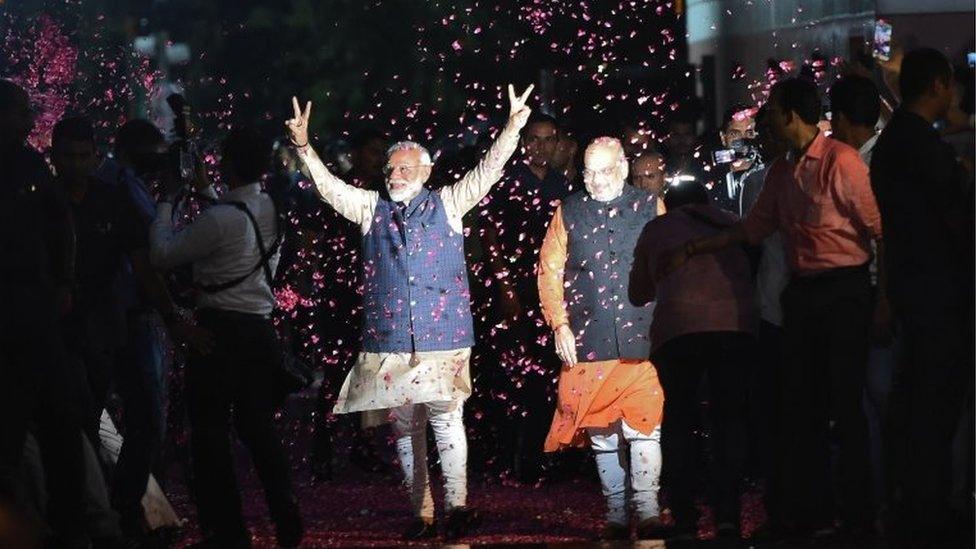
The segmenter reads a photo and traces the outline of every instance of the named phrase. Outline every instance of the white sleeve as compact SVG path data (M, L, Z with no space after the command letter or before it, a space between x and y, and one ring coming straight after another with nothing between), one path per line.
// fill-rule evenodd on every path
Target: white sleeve
M296 148L299 157L303 160L311 175L316 188L321 198L345 218L359 225L364 234L368 231L379 196L376 191L369 191L355 187L346 183L331 173L311 147Z

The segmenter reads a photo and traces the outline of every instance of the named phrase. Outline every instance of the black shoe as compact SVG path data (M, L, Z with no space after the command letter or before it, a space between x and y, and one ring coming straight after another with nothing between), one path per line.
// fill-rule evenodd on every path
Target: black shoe
M124 537L98 538L91 538L91 549L138 549L144 546L140 540L131 538L128 538Z
M283 517L275 517L275 524L276 538L280 547L287 548L298 547L304 536L304 528L298 505L293 503Z
M777 529L775 525L768 522L760 525L751 532L748 539L753 542L770 542L781 538L782 534L781 530Z
M300 518L296 520L283 524L276 525L276 539L280 547L285 548L293 548L299 546L304 536L304 528Z
M322 461L324 462L316 461L312 463L311 470L311 475L312 481L316 483L329 482L333 481L333 471L331 462Z
M144 549L149 548L158 548L163 549L178 545L181 540L187 533L179 527L175 526L164 526L148 532L144 538Z
M741 534L738 526L734 523L730 521L722 521L717 524L716 529L716 534L718 538L727 539L741 538Z
M684 522L678 521L667 532L666 541L693 541L697 540L698 529L697 522Z
M872 523L864 521L858 521L841 524L837 529L835 536L839 539L846 541L864 541L878 536L878 532Z
M232 540L223 539L215 537L208 537L199 542L188 546L189 549L251 549L251 541L249 537Z
M626 525L613 522L607 522L601 529L597 535L597 540L603 541L630 540L630 528Z
M147 532L144 522L141 505L137 508L126 509L119 511L119 524L124 537L139 539L145 536Z
M815 526L811 526L809 529L809 537L815 540L824 542L834 540L838 537L840 530L834 523L825 523Z
M389 465L380 459L376 453L368 443L361 441L358 445L352 448L349 455L349 461L358 467L363 472L382 475L386 475L390 473L391 469Z
M666 539L669 529L659 517L650 517L639 522L636 528L638 540L651 540Z
M481 517L477 510L467 507L459 507L450 511L447 515L445 527L445 536L449 539L455 539L463 537L471 530L477 527L481 521Z
M414 540L429 539L437 536L436 526L433 519L427 519L418 517L413 519L402 535L403 539L408 540Z

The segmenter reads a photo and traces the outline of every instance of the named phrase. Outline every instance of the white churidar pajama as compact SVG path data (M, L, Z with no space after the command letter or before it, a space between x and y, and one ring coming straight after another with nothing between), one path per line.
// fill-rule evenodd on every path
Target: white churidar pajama
M623 525L627 525L626 492L630 489L631 500L639 521L659 516L658 493L662 459L660 440L660 425L649 435L643 434L631 427L622 419L605 428L587 428L597 465L603 492L607 502L607 522ZM628 482L628 460L629 464L629 487Z

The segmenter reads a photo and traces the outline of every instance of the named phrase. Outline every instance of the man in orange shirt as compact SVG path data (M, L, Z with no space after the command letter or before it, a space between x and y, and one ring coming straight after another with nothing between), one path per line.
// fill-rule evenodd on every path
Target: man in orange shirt
M588 147L584 155L586 191L570 195L554 214L540 253L538 282L544 317L554 332L556 351L564 365L559 380L557 409L545 445L546 452L583 444L587 436L594 451L607 506L607 523L600 537L607 539L629 539L629 533L625 498L628 484L626 448L630 448L630 492L637 516L639 538L658 537L662 530L657 499L661 461L660 436L663 396L654 367L648 360L650 350L649 329L653 308L632 305L629 300L629 281L636 243L646 223L657 215L657 198L643 190L625 184L628 166L620 141L601 136Z
M778 229L783 235L791 278L781 297L784 316L784 362L782 366L782 405L780 447L780 475L775 490L782 505L770 510L781 525L802 534L828 533L834 520L830 472L829 431L834 430L841 451L837 472L841 501L840 513L844 526L856 533L870 527L872 514L869 503L867 432L862 403L872 311L872 297L868 269L873 239L881 250L881 220L866 168L856 149L825 136L817 127L822 106L816 87L807 80L790 79L773 86L767 105L772 131L790 145L791 152L771 164L765 184L753 209L740 223L715 236L693 240L661 262L663 272L670 272L690 257L746 242L756 245ZM884 284L884 272L878 282Z

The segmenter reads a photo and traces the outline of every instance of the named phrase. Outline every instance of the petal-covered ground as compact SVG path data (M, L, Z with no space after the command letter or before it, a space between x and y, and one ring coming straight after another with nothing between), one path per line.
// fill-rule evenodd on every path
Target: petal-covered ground
M570 459L572 465L563 465L559 480L549 480L530 485L496 479L486 480L484 475L472 471L469 492L469 504L479 509L483 519L481 526L470 536L458 541L464 544L490 545L527 544L585 545L592 541L602 525L603 501L599 486L584 454ZM352 465L344 454L340 455L331 481L313 481L307 465L307 440L300 435L290 443L295 487L307 526L306 547L385 547L403 544L399 535L407 527L410 515L407 499L395 470L387 474L368 473ZM259 482L243 449L237 447L237 469L246 519L254 536L254 547L275 547L273 527L269 519ZM195 510L180 472L174 471L167 491L174 506L187 525L177 547L184 547L200 538ZM749 497L745 502L744 523L750 528L751 517L762 516L757 497ZM700 537L707 540L714 534L708 509L704 509ZM440 502L438 486L441 478L435 473L432 479L436 500ZM446 543L441 537L432 543Z
M712 541L711 525L704 518L698 542L678 542L648 541L597 543L592 540L601 526L602 503L598 483L588 480L570 480L537 487L475 484L471 488L469 501L483 512L483 523L475 534L455 542L455 547L467 545L503 546L520 545L567 547L637 547L661 549L755 547L748 541ZM405 543L400 538L401 531L407 526L408 510L405 498L394 480L370 480L363 478L312 484L304 474L297 484L307 529L304 547L388 547L401 545L428 546L449 545L442 537L424 543ZM247 520L251 527L256 548L275 547L273 529L268 519L260 490L253 474L241 475ZM188 531L177 546L184 547L198 538L193 509L184 492L173 498L184 517L190 519ZM782 548L797 547L832 547L836 549L882 547L876 543L862 541L855 544L827 544L823 542L774 542L757 546Z
M469 502L483 512L483 523L476 534L461 541L467 543L511 544L584 541L590 539L600 525L601 504L598 486L587 481L562 483L558 485L540 488L493 486L472 486ZM400 535L408 524L409 512L405 498L397 484L391 481L372 482L362 479L313 484L302 478L298 490L307 528L306 547L359 546L388 546L401 544ZM260 490L249 476L244 496L247 519L255 535L255 547L274 547L273 529L267 517ZM191 524L196 525L191 506L183 496L177 503ZM199 536L192 526L184 542Z

